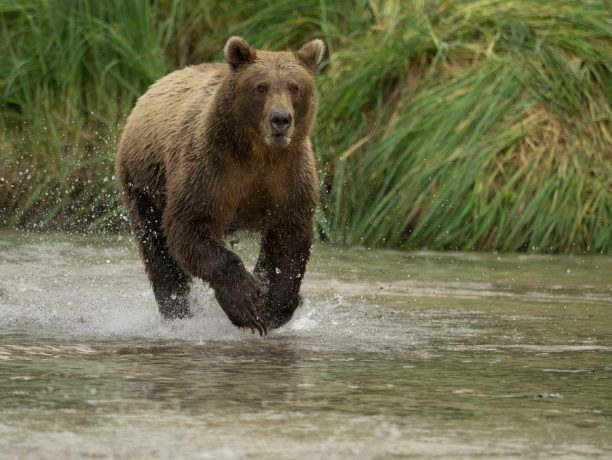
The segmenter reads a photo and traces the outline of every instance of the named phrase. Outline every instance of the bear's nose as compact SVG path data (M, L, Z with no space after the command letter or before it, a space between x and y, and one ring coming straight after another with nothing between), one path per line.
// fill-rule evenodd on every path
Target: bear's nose
M276 133L280 134L287 130L287 128L291 125L292 119L291 114L286 111L273 111L270 116L270 122Z

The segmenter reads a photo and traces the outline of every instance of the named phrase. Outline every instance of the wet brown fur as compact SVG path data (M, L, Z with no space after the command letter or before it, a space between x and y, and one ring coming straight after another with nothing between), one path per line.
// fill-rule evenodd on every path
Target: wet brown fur
M315 160L309 139L318 103L313 73L323 53L322 41L316 40L305 45L296 52L270 52L254 50L242 39L232 36L225 48L226 63L198 65L173 72L158 81L140 98L129 117L120 142L116 164L117 176L133 230L136 236L161 314L168 319L190 315L187 296L191 279L196 277L210 283L221 306L235 326L259 329L261 333L288 322L299 302L299 290L311 246L313 215L319 197ZM225 247L222 237L238 228L262 233L262 245L254 276L247 271L238 256ZM269 113L279 107L287 108L294 120L285 136L270 136Z

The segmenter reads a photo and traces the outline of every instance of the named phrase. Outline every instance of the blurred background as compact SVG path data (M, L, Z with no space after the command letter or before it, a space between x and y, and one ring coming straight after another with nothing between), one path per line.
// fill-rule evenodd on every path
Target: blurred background
M319 71L320 108L313 140L319 159L322 200L316 223L320 239L341 244L408 249L526 251L612 254L612 6L608 0L411 0L304 1L106 0L0 0L0 223L2 227L90 232L123 232L128 229L113 175L114 156L121 128L136 99L160 76L187 65L222 59L222 48L229 35L241 35L256 47L277 50L296 47L312 38L323 38L328 49Z

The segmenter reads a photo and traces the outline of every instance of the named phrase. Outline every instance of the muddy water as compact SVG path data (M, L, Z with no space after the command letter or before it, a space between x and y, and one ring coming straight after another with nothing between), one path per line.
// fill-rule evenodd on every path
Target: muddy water
M612 454L612 258L601 256L575 257L475 254L406 253L317 246L303 290L306 300L291 323L263 339L231 327L207 288L197 284L192 295L194 318L168 323L161 322L134 247L128 238L89 238L1 233L0 244L0 456L24 458L187 458L192 459L305 458L564 458L610 458ZM242 241L237 249L252 267L255 252L253 243Z

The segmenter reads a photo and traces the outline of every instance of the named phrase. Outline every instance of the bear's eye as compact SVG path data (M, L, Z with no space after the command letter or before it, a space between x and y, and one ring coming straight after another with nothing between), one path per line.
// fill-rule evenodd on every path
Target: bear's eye
M289 90L292 95L295 96L299 95L300 91L299 87L297 86L298 85L293 84L289 85Z
M262 94L266 94L268 90L268 86L266 84L262 83L261 83L256 86L257 93Z

